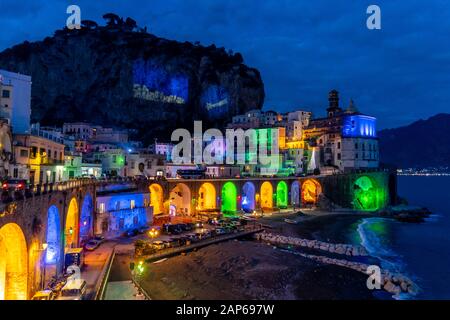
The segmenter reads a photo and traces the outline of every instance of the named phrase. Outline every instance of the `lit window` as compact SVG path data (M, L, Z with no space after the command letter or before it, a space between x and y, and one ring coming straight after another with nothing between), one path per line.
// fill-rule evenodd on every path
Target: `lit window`
M135 200L131 200L130 203L131 210L132 209L136 208L135 207Z
M99 208L99 213L104 213L105 211L105 203L100 203Z

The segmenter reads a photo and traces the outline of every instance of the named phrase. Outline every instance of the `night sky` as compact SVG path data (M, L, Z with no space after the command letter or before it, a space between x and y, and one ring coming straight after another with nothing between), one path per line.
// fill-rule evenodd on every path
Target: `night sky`
M158 36L183 41L199 41L205 45L215 44L243 54L245 63L260 70L265 83L266 95L265 108L283 112L296 109L312 110L316 116L322 116L327 103L327 92L334 87L341 92L341 105L346 107L351 97L361 111L378 117L380 128L401 126L421 118L427 118L437 113L450 112L450 1L442 0L376 1L354 0L331 1L313 0L157 0L148 1L128 0L100 1L0 0L0 51L20 42L41 40L63 26L68 16L65 12L68 4L76 4L81 7L82 19L94 20L103 25L102 15L111 11L123 17L131 16L141 26L147 26L150 32ZM380 5L382 12L382 30L367 30L366 25L366 8L372 4Z

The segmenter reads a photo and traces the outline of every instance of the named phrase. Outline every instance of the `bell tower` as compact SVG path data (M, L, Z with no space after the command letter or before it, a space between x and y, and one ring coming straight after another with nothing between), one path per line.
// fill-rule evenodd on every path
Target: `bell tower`
M329 99L329 106L327 109L328 117L330 117L330 118L338 115L342 113L342 109L339 106L339 92L335 90L331 90L333 91L330 91L328 101Z

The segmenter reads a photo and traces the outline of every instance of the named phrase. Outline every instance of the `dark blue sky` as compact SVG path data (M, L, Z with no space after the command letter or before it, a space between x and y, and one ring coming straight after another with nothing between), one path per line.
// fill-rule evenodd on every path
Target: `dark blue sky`
M88 1L40 0L0 0L0 50L26 40L40 40L64 26L67 16L65 11L68 4L78 4L82 9L82 19L95 20L103 24L102 15L109 12L132 17L142 26L146 25L151 33L166 38L184 41L199 41L206 46L212 43L243 54L246 64L259 69L265 82L266 94L265 108L286 111L296 109L310 109L318 116L323 115L327 102L327 92L334 87L341 92L341 104L346 107L350 98L354 99L358 108L363 112L377 116L381 128L400 126L442 112L450 112L450 0L408 1L394 0L383 1L349 0L328 1L320 0L129 0ZM369 31L366 27L366 8L372 4L380 5L382 12L382 30Z

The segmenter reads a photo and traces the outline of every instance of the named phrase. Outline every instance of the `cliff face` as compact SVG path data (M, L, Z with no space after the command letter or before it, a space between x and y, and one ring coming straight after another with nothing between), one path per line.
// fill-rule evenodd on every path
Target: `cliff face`
M139 139L147 143L153 142L153 138L168 140L174 128L191 128L194 119L203 120L207 126L221 126L228 122L233 115L262 107L264 99L264 87L258 70L244 66L241 54L234 54L216 46L205 47L198 44L182 43L159 38L134 27L109 22L105 27L86 25L80 30L57 30L54 36L35 43L25 42L0 53L0 68L31 75L33 83L32 90L32 122L40 122L45 125L60 125L64 122L82 121L137 129Z
M395 165L401 168L405 168L446 167L450 167L450 114L439 114L426 120L420 120L410 125L394 129L383 130L379 132L381 158L382 162Z

